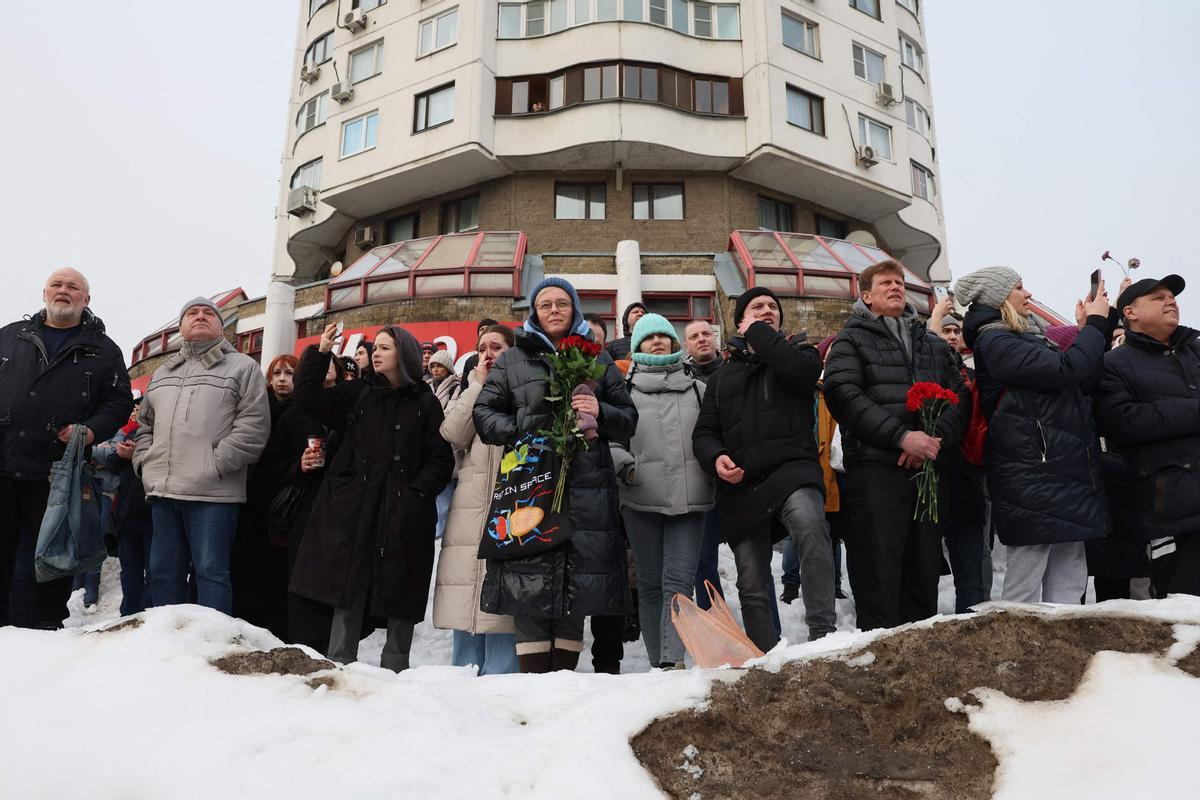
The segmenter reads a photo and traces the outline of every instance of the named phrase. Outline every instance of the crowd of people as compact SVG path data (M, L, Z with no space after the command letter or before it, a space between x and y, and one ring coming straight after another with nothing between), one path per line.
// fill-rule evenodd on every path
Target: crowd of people
M364 635L386 627L381 666L400 672L410 664L414 626L424 620L432 589L433 626L453 631L453 662L490 674L576 669L591 619L593 668L618 673L625 643L641 636L652 667L683 668L686 648L671 620L672 598L681 593L708 607L707 585L722 593L718 546L730 546L745 633L764 652L786 635L818 639L837 629L836 601L848 576L857 626L867 631L936 615L940 576L952 573L957 613L990 599L995 539L1007 549L1003 600L1081 604L1093 574L1097 600L1200 592L1200 334L1179 324L1180 276L1124 282L1113 306L1102 282L1076 307L1076 325L1047 328L1034 313L1020 274L1005 267L983 268L961 278L925 321L908 301L903 267L885 260L858 275L859 297L837 335L811 343L769 288L753 287L734 299L732 335L721 349L711 323L696 319L681 328L637 302L626 309L612 342L604 319L585 314L570 282L549 276L530 292L530 314L518 330L486 318L478 324L476 350L458 375L451 355L392 323L346 358L338 356L341 328L331 323L301 356L279 355L264 370L226 341L219 309L204 297L180 309L181 348L157 367L143 395L133 393L122 355L92 311L89 282L75 269L58 269L46 282L42 311L0 329L0 625L61 627L72 586L97 603L98 574L37 583L33 552L49 489L47 476L77 426L85 426L110 544L121 565L122 614L189 601L246 619L342 663L354 662ZM596 420L596 438L571 460L565 508L573 535L556 547L518 558L478 558L507 445L548 428L554 405L548 356L570 335L604 345L594 386L569 398L575 414ZM935 383L953 396L931 430L923 427L907 396L916 383ZM777 603L803 598L805 630L782 631ZM932 464L938 514L914 476ZM772 573L772 555L783 542L783 595Z

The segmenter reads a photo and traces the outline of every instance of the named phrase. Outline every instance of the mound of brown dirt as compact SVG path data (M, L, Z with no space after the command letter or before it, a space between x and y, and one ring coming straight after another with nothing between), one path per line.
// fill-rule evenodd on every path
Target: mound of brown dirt
M856 800L866 798L962 800L990 798L996 762L988 742L968 732L968 717L946 709L947 697L972 702L971 689L988 686L1025 701L1065 699L1074 692L1092 656L1100 650L1164 654L1174 641L1170 623L1112 616L1057 617L1011 612L982 614L894 634L842 657L789 663L777 674L754 668L733 684L715 684L708 708L655 721L631 742L636 755L670 797L688 800L807 798L814 800Z
M281 647L266 651L254 651L226 656L212 661L212 665L229 674L240 675L282 674L287 675L307 675L335 667L331 661L313 658L297 647Z

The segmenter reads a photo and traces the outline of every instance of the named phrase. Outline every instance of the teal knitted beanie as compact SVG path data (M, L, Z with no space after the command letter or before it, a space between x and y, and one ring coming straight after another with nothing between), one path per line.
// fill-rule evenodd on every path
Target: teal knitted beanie
M680 343L677 332L669 321L659 314L649 313L642 316L634 325L631 338L631 352L635 353L639 352L641 343L648 337L654 334L662 334L670 337L675 343L677 351Z

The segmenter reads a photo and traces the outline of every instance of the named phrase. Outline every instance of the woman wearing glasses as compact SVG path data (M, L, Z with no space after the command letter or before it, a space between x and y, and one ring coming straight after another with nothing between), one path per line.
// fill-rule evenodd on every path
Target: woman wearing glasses
M626 613L627 589L625 551L619 525L618 490L608 441L627 441L635 432L638 416L620 375L607 353L597 358L609 366L593 396L573 397L574 410L597 417L600 439L576 455L570 464L568 505L573 532L572 538L557 548L525 558L488 562L480 605L484 612L513 616L521 672L545 672L555 669L574 670L582 648L585 616ZM509 445L522 436L549 427L551 408L547 401L549 368L542 355L552 353L564 336L590 334L574 287L564 279L551 277L538 284L532 293L532 312L517 336L515 347L505 352L493 365L473 409L475 428L484 444Z

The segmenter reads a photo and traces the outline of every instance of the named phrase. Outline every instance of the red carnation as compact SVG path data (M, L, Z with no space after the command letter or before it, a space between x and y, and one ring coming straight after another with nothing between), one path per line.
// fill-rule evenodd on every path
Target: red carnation
M917 382L911 386L906 396L906 409L912 413L920 413L921 428L928 436L935 436L937 421L947 406L956 405L961 401L954 391L933 382ZM914 509L914 520L922 517L929 518L938 523L937 490L938 476L932 462L926 461L921 469L914 477L918 484L918 501Z

